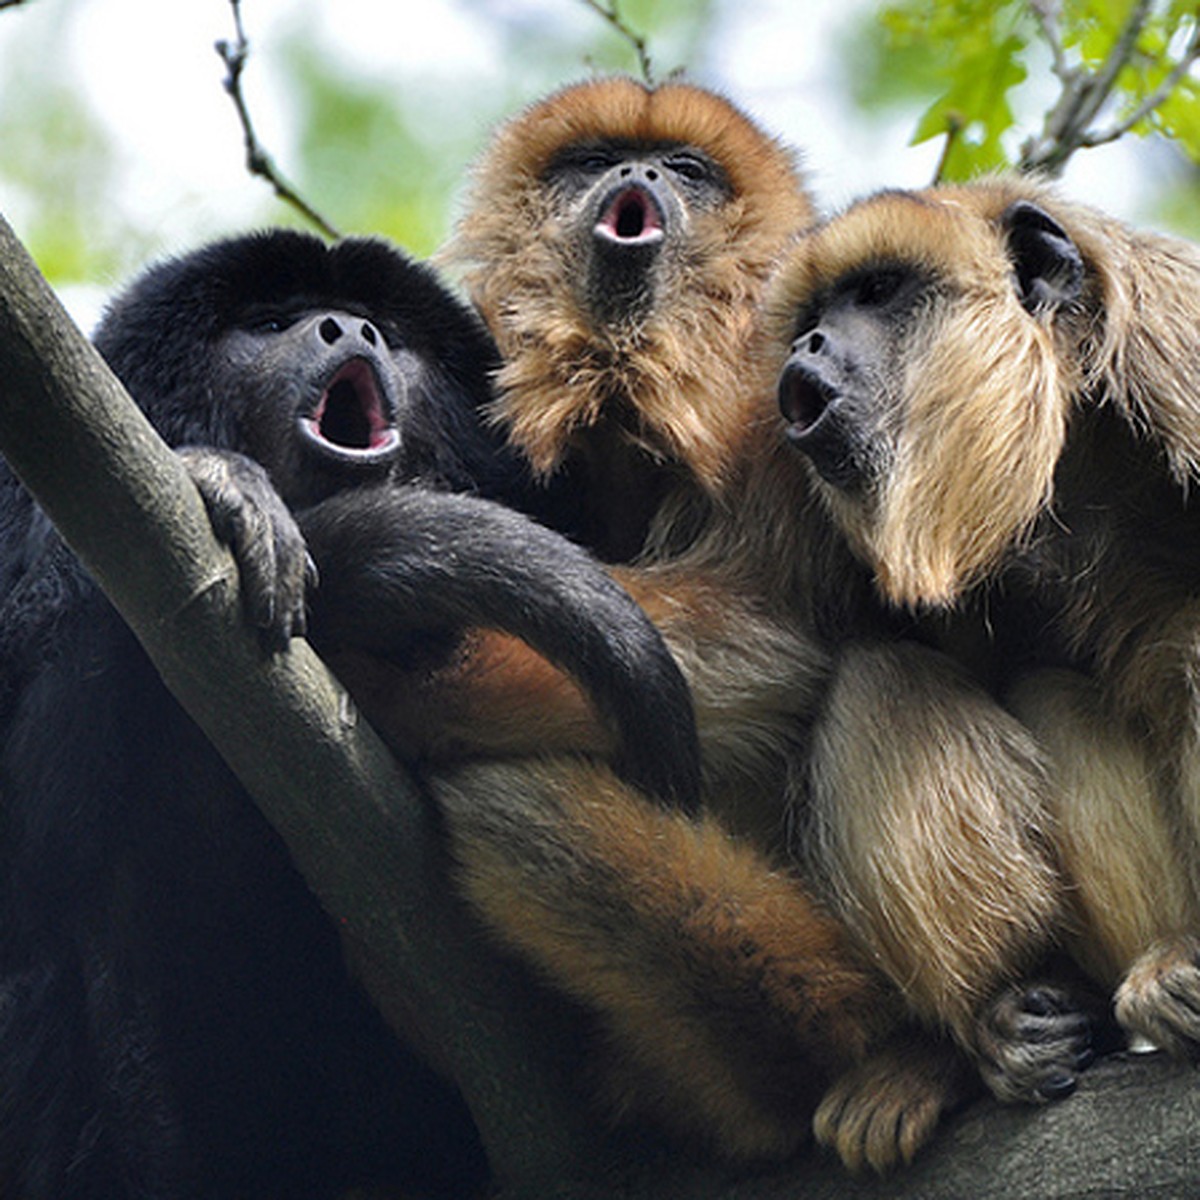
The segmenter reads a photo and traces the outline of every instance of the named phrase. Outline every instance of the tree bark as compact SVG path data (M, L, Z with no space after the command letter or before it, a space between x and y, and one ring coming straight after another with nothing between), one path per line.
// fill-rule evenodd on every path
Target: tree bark
M413 785L306 643L296 640L285 654L267 655L242 617L236 567L229 552L214 540L203 503L181 465L66 313L5 221L0 221L0 451L135 632L167 684L232 767L286 843L305 879L338 924L352 960L385 1018L422 1048L460 1084L482 1131L493 1167L502 1178L543 1178L563 1174L594 1142L563 1066L571 1024L557 1002L532 986L517 966L493 954L451 892L436 822Z

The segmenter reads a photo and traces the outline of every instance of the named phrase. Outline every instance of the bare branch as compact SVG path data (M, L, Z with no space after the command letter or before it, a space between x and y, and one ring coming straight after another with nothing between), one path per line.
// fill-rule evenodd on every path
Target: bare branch
M645 37L634 32L632 28L626 23L619 10L618 0L608 0L607 5L597 0L583 0L584 4L603 18L631 45L637 57L642 78L649 87L656 83Z
M1043 39L1051 51L1053 59L1052 71L1065 84L1069 84L1077 73L1070 65L1065 54L1058 23L1060 8L1059 0L1029 0L1029 6Z
M1120 73L1132 58L1140 35L1150 14L1152 0L1137 0L1117 40L1105 61L1095 72L1071 68L1066 64L1057 30L1057 9L1052 0L1030 0L1030 8L1055 57L1055 70L1063 85L1059 98L1046 117L1041 135L1029 139L1022 148L1019 166L1022 171L1058 174L1075 151L1090 144L1089 138L1099 136L1088 128L1111 96Z
M1113 124L1108 130L1086 135L1080 142L1080 146L1089 148L1113 142L1117 140L1149 116L1169 97L1188 74L1192 66L1200 57L1200 17L1198 17L1188 44L1182 56L1160 85L1121 121Z
M27 0L0 0L0 10L17 7L27 2Z
M249 52L249 43L245 36L240 11L240 0L230 0L235 23L236 37L235 41L221 40L215 43L215 48L225 64L227 73L222 85L233 102L243 129L247 169L253 175L265 179L272 187L277 197L297 210L326 237L333 239L340 236L338 229L308 203L283 177L257 137L242 90L241 78Z
M1134 6L1120 36L1106 60L1085 92L1084 101L1079 110L1077 125L1078 131L1081 136L1109 97L1120 73L1132 58L1139 37L1150 14L1152 0L1139 0Z

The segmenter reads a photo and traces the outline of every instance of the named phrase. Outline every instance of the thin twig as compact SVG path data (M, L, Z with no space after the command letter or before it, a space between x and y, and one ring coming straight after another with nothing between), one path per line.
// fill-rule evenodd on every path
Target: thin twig
M598 0L583 0L584 4L606 20L632 47L637 57L642 78L648 86L654 86L655 82L652 66L645 37L634 32L621 15L619 9L618 0L611 0L605 5Z
M956 143L964 128L964 123L961 116L955 112L947 115L944 146L937 165L932 182L936 184L943 181L950 156Z
M1030 8L1055 59L1055 70L1063 85L1060 97L1047 115L1041 135L1029 139L1022 148L1020 168L1024 172L1040 171L1057 175L1075 150L1093 144L1092 137L1108 140L1108 134L1090 133L1088 128L1110 96L1121 72L1131 59L1151 10L1151 0L1138 0L1105 62L1093 73L1067 66L1058 34L1056 16L1051 0L1030 0Z
M27 2L27 0L0 0L0 10L7 8L17 7Z
M1053 57L1052 71L1065 85L1071 83L1076 73L1071 67L1064 51L1058 24L1060 5L1058 0L1030 0L1029 7L1044 40L1050 49Z
M1200 17L1198 17L1187 47L1182 56L1158 87L1121 121L1113 124L1108 130L1088 135L1081 139L1080 146L1090 148L1116 141L1140 122L1148 117L1168 98L1187 75L1191 67L1200 57Z
M240 13L240 0L230 0L235 24L236 40L231 42L223 39L215 43L215 48L225 64L227 73L222 85L233 102L243 129L246 155L246 165L250 174L265 179L272 187L277 197L294 208L327 237L333 239L340 236L339 231L301 196L280 174L271 158L257 138L242 90L241 77L249 52L249 44L245 36Z
M1132 58L1138 39L1150 14L1152 0L1138 0L1133 9L1114 47L1096 75L1078 115L1077 125L1078 133L1082 136L1109 96L1120 73Z

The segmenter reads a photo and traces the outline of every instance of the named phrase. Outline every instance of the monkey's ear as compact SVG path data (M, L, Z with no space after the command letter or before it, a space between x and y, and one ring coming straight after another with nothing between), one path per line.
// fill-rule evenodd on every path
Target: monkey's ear
M1028 201L1018 201L1009 207L1001 218L1001 227L1006 236L1009 253L1013 263L1019 297L1026 310L1033 314L1077 299L1082 292L1084 269L1082 257L1065 229L1040 207Z

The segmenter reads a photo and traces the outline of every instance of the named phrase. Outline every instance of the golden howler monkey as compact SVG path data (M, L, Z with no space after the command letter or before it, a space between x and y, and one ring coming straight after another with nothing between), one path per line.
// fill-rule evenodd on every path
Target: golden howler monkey
M356 1186L417 1188L422 1195L460 1197L481 1187L487 1167L466 1106L385 1027L347 971L335 929L238 781L172 698L135 639L37 507L0 461L0 1086L0 1194L35 1200L122 1200L129 1197L339 1196ZM462 623L493 622L529 638L579 678L611 720L619 765L649 793L673 804L698 791L698 766L687 687L643 613L581 549L487 499L434 489L512 490L501 447L478 421L495 352L479 320L427 270L380 242L351 239L330 247L309 236L279 231L221 242L151 268L110 306L96 344L163 436L186 453L219 532L234 545L252 618L277 645L303 626L305 551L285 504L295 509L326 585L314 601L308 628L321 647L436 662ZM345 570L368 564L368 587L339 591Z
M1027 1095L1071 1086L1074 1017L1021 1011L1016 998L987 1026L980 1008L1034 956L1057 907L1056 881L1037 844L1042 773L1032 738L944 659L887 637L860 573L824 521L803 472L780 445L772 386L756 374L756 309L774 260L812 213L790 155L722 98L682 83L650 89L621 78L568 87L502 126L478 170L469 208L451 248L504 357L494 418L546 482L550 515L605 558L658 624L691 681L703 738L705 816L699 825L648 805L596 766L563 759L433 770L470 898L499 935L599 1014L609 1037L608 1076L618 1109L655 1115L736 1155L782 1154L800 1143L819 1103L818 1130L852 1164L889 1165L915 1151L960 1083L951 1050L907 1023L908 1009L990 1061L994 1085ZM425 725L434 759L489 748L489 731L556 723L584 749L604 751L576 702L511 642L483 637L426 692L395 690L375 712L384 725ZM1023 1037L1032 1026L1051 1039L1040 1047ZM850 631L878 637L842 648ZM825 912L825 899L842 902L841 920ZM873 826L852 811L868 798Z
M1175 1053L1195 1055L1200 1045L1200 675L1200 519L1192 493L1200 472L1200 251L1179 240L1136 230L1033 182L1007 178L964 187L880 194L853 207L800 242L776 289L781 345L791 349L778 391L793 441L811 460L829 507L875 573L881 593L895 605L949 612L958 644L967 646L1046 745L1057 773L1055 843L1071 888L1070 942L1084 966L1116 991L1116 1017L1126 1028Z

